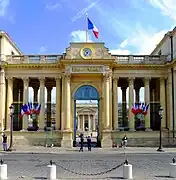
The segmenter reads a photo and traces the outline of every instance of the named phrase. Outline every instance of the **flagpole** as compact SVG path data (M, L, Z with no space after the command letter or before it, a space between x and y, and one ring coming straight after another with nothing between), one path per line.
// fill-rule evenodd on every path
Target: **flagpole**
M86 12L86 32L85 30L86 36L86 44L88 41L88 23L87 22L88 14Z

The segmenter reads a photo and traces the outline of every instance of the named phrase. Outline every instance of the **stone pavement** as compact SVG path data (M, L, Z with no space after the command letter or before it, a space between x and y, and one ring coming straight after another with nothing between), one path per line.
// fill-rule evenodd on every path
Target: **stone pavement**
M14 149L12 153L50 153L54 154L67 153L76 153L79 151L79 147L67 148L56 147L52 147L34 146L26 146L22 145L24 146L18 146L14 147ZM160 153L156 151L159 148L157 147L127 147L126 149L122 148L92 148L92 153L123 153L125 152L129 154L130 153ZM176 148L164 148L162 149L166 152L163 153L174 153L176 152ZM84 149L87 150L87 148Z
M28 150L23 147L23 151L20 153L19 149L15 152L1 152L0 155L1 157L8 166L8 179L13 180L21 179L25 180L40 179L46 179L47 175L47 166L50 160L52 160L56 163L57 167L57 179L78 179L86 179L84 180L93 179L105 179L109 180L118 179L122 179L123 173L123 168L121 167L117 168L110 172L106 173L101 173L95 176L94 173L104 172L109 170L118 165L124 162L126 156L128 157L129 163L133 165L133 170L134 180L171 180L175 178L169 178L169 166L171 162L173 157L176 157L176 152L168 152L160 153L156 152L156 148L145 148L145 153L143 148L133 148L133 151L128 147L125 155L121 149L117 154L117 149L95 149L94 148L92 152L88 152L87 149L83 152L78 152L75 148L72 150L57 148L42 148L36 147L33 149L28 149ZM24 153L31 150L35 153L34 154ZM55 151L56 153L52 153Z

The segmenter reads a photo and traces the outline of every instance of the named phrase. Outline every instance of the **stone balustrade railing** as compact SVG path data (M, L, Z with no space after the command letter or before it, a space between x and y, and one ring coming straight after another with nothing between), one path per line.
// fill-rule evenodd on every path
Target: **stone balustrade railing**
M23 64L42 63L55 63L65 57L62 55L26 55L22 56L14 55L8 55L2 58L1 56L1 61L4 61L8 63L9 64ZM147 55L143 55L145 56L139 55L112 55L112 58L115 58L117 64L165 64L167 61L167 57L165 56L151 55L153 56Z
M4 61L5 61L9 64L26 64L41 63L55 63L61 59L63 57L60 55L28 55L20 56L16 55L10 56L12 55L8 55L6 56Z
M117 63L120 64L163 64L167 62L167 57L165 56L151 55L153 56L147 55L142 55L144 56L140 55L113 55L111 56L115 58Z

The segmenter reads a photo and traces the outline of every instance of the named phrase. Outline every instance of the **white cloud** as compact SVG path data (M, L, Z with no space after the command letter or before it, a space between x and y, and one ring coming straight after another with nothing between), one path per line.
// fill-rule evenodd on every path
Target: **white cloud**
M47 50L47 48L43 46L41 46L39 50L39 53L45 53Z
M47 4L46 7L47 9L52 11L56 9L61 8L61 4L57 2L58 3L51 4Z
M8 0L0 0L0 16L5 16L7 12L8 7L10 3L10 1Z
M156 46L161 40L164 36L165 34L169 29L162 30L158 32L152 32L148 30L149 31L147 31L143 29L138 27L134 35L130 36L123 41L120 46L124 48L131 47L135 49L135 52L132 52L136 54L141 54L146 55L144 54L149 54L153 51Z
M94 7L96 4L97 6L97 3L101 0L97 0L94 2L88 3L90 4L86 7L77 12L77 14L71 19L72 21L73 22L82 17L85 15L87 15L85 14L89 12L88 11Z
M85 42L86 40L86 31L82 30L79 30L71 32L71 41L74 42ZM91 36L88 34L88 42L92 42Z
M130 53L130 51L129 50L117 49L112 49L114 50L110 50L110 53L113 55L129 55Z
M175 21L176 19L176 1L174 0L148 0L150 4L156 8L159 8L164 15L168 16Z

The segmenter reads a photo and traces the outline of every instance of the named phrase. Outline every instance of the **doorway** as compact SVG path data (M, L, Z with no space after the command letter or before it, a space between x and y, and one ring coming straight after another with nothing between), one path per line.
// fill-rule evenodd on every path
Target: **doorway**
M100 114L99 110L100 98L99 93L96 88L90 85L84 85L80 87L79 87L75 93L74 96L74 134L73 147L74 145L75 147L79 140L79 134L82 133L84 134L84 137L91 135L92 137L92 144L95 146L99 147L101 146L100 143Z

